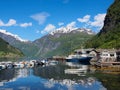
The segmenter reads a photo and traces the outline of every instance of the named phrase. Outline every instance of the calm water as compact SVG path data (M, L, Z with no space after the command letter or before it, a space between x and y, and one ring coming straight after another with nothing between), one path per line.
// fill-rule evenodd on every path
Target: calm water
M59 63L61 64L54 65L50 65L42 67L41 66L32 68L14 69L12 69L0 70L0 90L120 90L120 76L118 75L113 75L103 74L99 72L94 72L94 70L91 70L89 66L85 65L76 64L70 63Z

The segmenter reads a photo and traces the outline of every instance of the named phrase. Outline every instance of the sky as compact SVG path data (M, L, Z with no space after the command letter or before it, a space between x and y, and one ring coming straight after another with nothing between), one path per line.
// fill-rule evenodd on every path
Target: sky
M66 27L68 26L72 28L88 28L92 30L94 32L99 32L103 25L104 19L107 12L107 10L109 7L114 1L115 0L0 0L0 30L6 30L6 31L17 35L24 39L28 40L33 41L47 34L52 31L62 27Z

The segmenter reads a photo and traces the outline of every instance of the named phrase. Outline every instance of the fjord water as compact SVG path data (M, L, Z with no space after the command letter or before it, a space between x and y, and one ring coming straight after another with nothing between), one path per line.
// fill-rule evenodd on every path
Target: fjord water
M120 81L120 77L119 75L115 75L103 74L99 72L95 72L94 70L91 70L89 65L83 65L79 64L69 63L63 62L65 63L59 63L56 65L41 66L30 68L14 69L10 69L0 70L0 90L119 90ZM78 69L79 71L79 72L77 71ZM117 86L119 87L116 87Z

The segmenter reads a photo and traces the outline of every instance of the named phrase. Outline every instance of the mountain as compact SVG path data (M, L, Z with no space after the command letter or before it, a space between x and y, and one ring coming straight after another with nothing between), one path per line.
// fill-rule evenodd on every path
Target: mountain
M5 39L8 39L8 42L11 39L11 42L14 42L14 41L20 41L20 42L28 42L28 40L25 40L19 37L18 35L12 34L13 33L7 32L6 30L2 30L0 29L0 36ZM6 37L8 37L6 38ZM10 38L9 38L10 37ZM12 37L12 38L11 38Z
M9 43L5 41L1 38L0 39L0 58L8 57L9 58L18 57L23 56L23 53L19 50L15 48L10 45L9 44Z
M54 31L53 31L39 39L36 40L32 42L25 40L22 39L18 36L4 30L0 30L0 37L6 41L10 43L10 45L11 45L19 49L23 52L25 56L32 57L50 57L54 55L67 55L71 53L74 49L80 48L83 43L94 35L94 34L90 29L78 28L64 27L62 27L58 29Z
M79 32L90 34L94 34L90 29L80 28L74 28L70 27L66 26L68 27L64 27L58 28L58 29L51 32L50 33L51 35L58 34L72 33L78 33L76 32L80 33Z
M111 5L107 11L107 14L104 21L104 25L102 29L101 29L99 33L90 40L89 39L86 43L86 47L102 48L116 48L116 49L120 48L120 6L119 8L120 4L120 0L115 0L113 4Z
M83 43L87 40L93 36L94 36L94 32L93 34L92 31L90 29L86 29L82 28L84 29L79 28L75 29L74 27L74 29L70 29L62 27L63 28L60 28L52 32L51 32L48 34L39 39L35 40L33 43L37 45L40 48L37 54L38 56L45 57L50 57L54 55L58 55L61 56L70 54L72 51L78 48L80 48Z
M31 42L27 40L21 39L19 36L6 31L7 30L0 30L0 37L6 41L10 43L9 44L19 49L23 52L25 56L31 57L32 55L32 57L35 56L36 52L37 54L38 47L36 46Z

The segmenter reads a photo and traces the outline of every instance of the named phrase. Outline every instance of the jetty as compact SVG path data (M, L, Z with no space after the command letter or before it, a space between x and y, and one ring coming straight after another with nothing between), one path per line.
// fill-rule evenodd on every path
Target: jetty
M120 50L116 50L112 49L111 50L109 49L103 50L101 49L99 53L99 58L98 56L97 60L91 60L91 65L93 66L91 66L93 70L99 70L105 73L120 74Z

